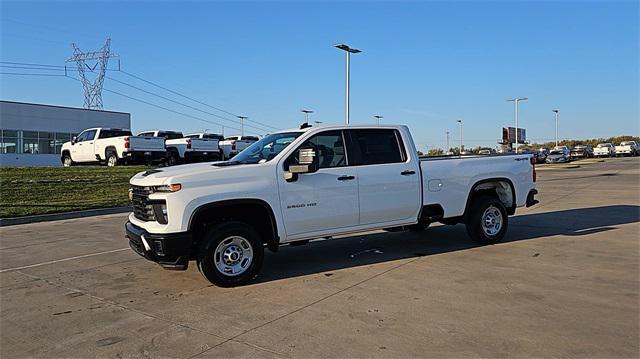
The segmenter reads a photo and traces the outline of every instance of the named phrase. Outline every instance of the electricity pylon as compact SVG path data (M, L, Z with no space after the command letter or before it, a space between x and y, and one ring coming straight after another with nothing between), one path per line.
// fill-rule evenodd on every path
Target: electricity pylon
M102 109L103 105L101 96L102 88L109 58L118 57L118 55L110 52L110 38L108 38L105 44L99 51L91 52L83 52L73 43L72 45L74 53L66 62L75 62L77 66L79 76L83 86L85 99L84 102L84 108L91 109ZM87 78L86 70L97 75L93 81ZM91 67L87 62L88 61L95 61Z

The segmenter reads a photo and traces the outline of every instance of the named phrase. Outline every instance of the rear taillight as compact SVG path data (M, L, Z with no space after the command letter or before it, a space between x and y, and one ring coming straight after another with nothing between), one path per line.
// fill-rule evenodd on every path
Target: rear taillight
M535 157L531 157L531 162L530 160L532 167L532 179L534 183L535 183L537 179L537 175L535 167L535 161L536 163Z
M124 139L125 143L124 144L124 148L129 149L130 147L130 139L129 137L125 137Z
M187 149L191 149L192 147L192 143L191 139L187 139L186 143L187 145Z

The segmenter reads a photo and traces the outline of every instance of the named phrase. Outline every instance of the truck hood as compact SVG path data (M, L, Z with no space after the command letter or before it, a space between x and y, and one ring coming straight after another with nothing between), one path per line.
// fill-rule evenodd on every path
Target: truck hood
M197 181L203 178L212 179L218 177L236 177L241 181L246 172L250 172L258 166L263 165L251 164L247 164L224 166L216 166L212 164L224 162L223 160L218 162L209 162L181 165L152 169L138 173L130 179L130 184L140 186L155 186L165 184L187 183Z

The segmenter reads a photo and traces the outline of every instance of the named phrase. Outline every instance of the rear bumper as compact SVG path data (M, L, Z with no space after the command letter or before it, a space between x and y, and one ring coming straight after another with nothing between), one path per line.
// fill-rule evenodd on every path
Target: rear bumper
M194 161L213 160L217 160L221 159L222 156L220 151L210 151L206 152L202 151L194 151L190 152L186 152L184 153L184 157L186 161Z
M186 270L190 259L192 244L192 237L189 232L165 234L152 234L137 226L128 221L125 225L126 236L129 240L130 247L139 255L150 261L157 263L166 269L179 270Z
M538 193L537 189L533 189L529 191L526 202L526 206L527 208L539 203L539 201L535 199L535 195L539 194Z
M126 151L121 154L122 158L130 162L150 162L163 160L166 156L166 151Z

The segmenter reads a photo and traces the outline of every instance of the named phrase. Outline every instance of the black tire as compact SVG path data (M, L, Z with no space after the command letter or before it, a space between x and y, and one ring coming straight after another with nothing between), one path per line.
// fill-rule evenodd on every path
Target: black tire
M177 153L174 151L168 151L167 154L167 158L166 163L167 161L167 166L171 166L178 165L179 163L179 159Z
M71 158L72 157L68 154L64 154L62 162L64 167L70 167L75 165L75 164Z
M210 282L215 285L222 287L232 287L245 284L255 277L261 268L264 257L264 246L260 235L249 225L245 223L236 221L232 221L216 225L207 231L203 237L198 249L197 260L197 266L202 275ZM230 240L233 236L245 239L247 244L251 246L252 258L250 262L244 271L236 275L228 275L218 269L217 263L223 266L224 260L223 256L216 258L216 249L225 242ZM242 259L238 260L241 264Z
M115 167L119 165L119 161L115 152L111 151L108 151L106 154L106 165L109 167Z
M502 202L497 197L488 195L482 195L475 198L470 205L468 216L466 222L466 228L469 235L474 241L484 245L497 243L505 236L508 226L508 217L506 209ZM491 234L483 228L483 224L485 213L491 207L499 211L501 223L495 234Z

